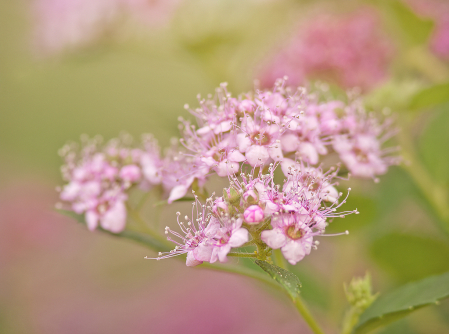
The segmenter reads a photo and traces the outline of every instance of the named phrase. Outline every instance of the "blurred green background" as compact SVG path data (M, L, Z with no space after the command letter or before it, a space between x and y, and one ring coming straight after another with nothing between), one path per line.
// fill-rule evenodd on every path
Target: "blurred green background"
M106 34L88 46L44 57L33 49L34 20L31 1L5 1L0 5L0 333L243 333L308 333L289 303L247 278L186 268L176 261L153 262L142 259L149 251L128 242L89 232L52 210L57 198L55 187L61 183L57 150L69 140L77 140L81 134L100 134L108 139L125 130L137 138L143 133L152 132L164 147L177 132L177 117L185 114L183 104L196 105L196 95L212 93L219 82L226 81L234 94L252 89L261 62L290 35L294 26L315 12L336 10L334 2L286 1L183 1L165 26L149 27L124 20L113 24ZM303 283L303 295L330 333L334 332L346 306L342 284L368 271L373 275L374 291L384 292L406 282L447 271L449 267L449 218L447 214L449 177L449 114L448 63L430 54L427 42L433 26L431 19L423 19L404 9L404 4L391 5L381 2L363 2L375 6L384 19L382 28L393 38L397 52L386 81L368 94L367 104L379 110L388 106L396 116L408 143L405 166L394 167L376 184L371 181L352 180L343 184L354 188L346 207L357 208L362 214L335 221L329 229L336 232L350 230L350 236L326 239L317 251L293 268ZM449 306L446 302L437 307L424 309L381 333L449 333ZM347 10L356 8L361 2L344 1ZM164 219L173 219L174 208L163 214Z

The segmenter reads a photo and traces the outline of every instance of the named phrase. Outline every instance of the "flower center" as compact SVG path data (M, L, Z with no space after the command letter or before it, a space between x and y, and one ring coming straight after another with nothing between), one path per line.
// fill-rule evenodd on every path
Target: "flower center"
M304 230L300 228L297 228L293 225L291 225L286 228L286 235L290 238L294 240L298 240L298 239L302 238L305 233L305 231Z
M369 161L367 154L362 150L358 148L354 148L354 152L359 162L368 163Z
M260 145L266 145L270 143L271 141L271 140L270 136L266 133L261 133L258 131L257 131L253 133L250 138L252 142L253 142Z
M230 238L230 232L227 232L219 241L219 242L221 245L226 244L227 244Z

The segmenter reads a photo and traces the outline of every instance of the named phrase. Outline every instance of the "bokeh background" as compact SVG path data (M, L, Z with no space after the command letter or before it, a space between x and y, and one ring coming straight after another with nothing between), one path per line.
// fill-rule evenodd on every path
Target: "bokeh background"
M177 117L186 115L183 104L196 105L196 95L212 93L220 82L226 81L234 95L254 88L254 79L267 86L274 76L286 74L297 83L317 84L315 80L328 81L332 91L341 92L355 84L367 95L367 104L378 112L392 111L402 129L401 140L408 144L404 165L392 168L379 182L351 180L353 190L346 206L357 207L361 214L331 224L332 231L350 230L350 236L326 239L313 254L293 268L303 283L302 294L329 333L335 333L345 308L343 283L370 271L375 291L386 292L401 284L449 270L449 217L447 213L449 177L449 84L449 12L446 1L334 1L140 0L103 1L99 0L5 0L0 4L0 333L274 333L307 333L307 329L287 300L248 278L190 268L175 260L155 262L142 259L151 252L132 243L89 231L53 209L58 196L54 188L61 183L57 150L69 140L77 140L81 134L101 135L108 139L126 131L137 138L143 133L153 133L164 147L177 132ZM449 304L445 301L438 307L424 308L381 333L449 333ZM333 32L308 27L318 21L332 28ZM171 208L162 213L163 220L172 219L176 209ZM354 15L359 18L347 26L344 22ZM345 56L345 51L357 53L355 58ZM343 75L355 71L351 78Z

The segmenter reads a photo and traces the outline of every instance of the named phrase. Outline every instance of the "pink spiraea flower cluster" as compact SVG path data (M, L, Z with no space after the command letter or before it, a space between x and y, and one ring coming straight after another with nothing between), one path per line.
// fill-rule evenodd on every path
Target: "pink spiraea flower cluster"
M276 79L285 75L289 76L291 83L298 85L303 84L307 81L316 79L334 82L346 88L358 87L364 90L368 90L386 78L392 54L392 44L382 33L379 29L379 19L374 11L368 8L345 15L328 15L322 14L304 23L300 29L280 51L276 52L260 73L261 82L264 87L270 87Z
M375 179L377 175L384 174L389 166L397 162L397 157L388 155L397 148L382 148L383 144L396 132L391 126L391 118L380 122L373 114L366 112L358 99L347 103L337 100L322 102L318 93L310 93L303 87L285 87L285 79L277 81L273 90L256 91L235 98L226 90L226 84L222 84L214 98L210 97L206 99L199 98L200 107L195 109L185 106L197 119L197 126L188 121L181 119L181 129L183 137L180 141L186 149L185 154L193 158L200 174L206 174L211 171L223 177L237 173L241 163L256 167L266 166L270 163L280 161L283 171L297 159L316 166L322 157L330 154L337 155L351 173L355 176Z
M339 207L346 202L346 198L340 200L342 193L338 193L334 187L338 169L332 168L324 174L320 168L314 168L298 163L288 168L287 176L282 186L274 182L274 171L276 167L272 162L265 174L260 171L256 174L253 168L250 174L241 173L240 177L230 176L230 187L224 190L223 197L207 199L206 204L202 205L195 194L191 217L185 216L185 221L181 220L178 212L178 223L181 233L166 227L165 232L170 240L176 244L175 250L165 253L159 253L158 260L187 253L187 266L193 266L206 262L226 262L228 253L234 248L258 245L257 256L269 256L272 249L280 249L287 261L293 265L300 261L320 243L313 238L324 234L328 218L341 217L358 211L336 212Z
M444 60L449 61L449 2L444 0L405 0L406 3L415 11L417 15L428 18L431 18L436 23L430 41L430 47L435 54Z
M255 241L262 259L270 250L280 248L289 263L296 263L309 253L315 237L323 233L329 218L341 216L352 212L335 213L336 209L347 200L335 189L338 172L373 179L387 171L388 166L397 162L399 158L394 155L395 147L385 148L383 144L394 134L390 119L380 120L373 114L366 112L359 100L324 100L319 92L309 92L303 87L287 87L285 78L277 81L272 90L255 91L235 97L230 94L225 83L217 88L215 97L199 98L199 108L184 107L196 117L196 123L180 118L181 139L173 141L171 146L162 155L156 141L147 134L138 146L126 135L102 145L99 139L84 139L80 150L73 144L66 146L60 151L66 162L62 170L66 184L61 190L60 198L76 213L85 215L88 228L94 230L99 224L103 229L118 233L124 230L128 213L126 203L132 188L145 190L158 185L164 189L168 204L185 197L189 190L197 190L192 215L183 222L178 218L181 233L167 228L166 232L177 237L175 250L167 254L161 254L161 258L188 253L188 266L206 262L225 261L230 250ZM230 186L223 190L223 197L210 197L203 206L198 198L203 192L207 180L212 174L229 179ZM323 172L321 160L325 155L330 160L340 160L339 167ZM274 169L279 166L278 173L283 174L286 180L281 184L274 184Z
M126 226L127 212L126 203L130 189L134 187L138 187L145 191L156 185L161 185L167 193L179 191L180 184L184 184L187 180L180 182L178 178L183 178L190 172L192 165L187 156L179 156L175 145L168 149L164 157L161 156L159 146L151 135L142 135L142 142L136 147L129 135L122 135L119 139L114 139L103 145L101 138L97 137L90 139L83 136L81 150L75 142L64 146L60 151L60 155L64 157L65 163L62 168L62 175L67 184L60 189L60 199L70 205L69 209L79 214L84 214L88 228L93 231L99 225L104 229L114 233L122 232ZM193 178L197 174L193 173Z
M71 50L85 47L97 41L102 37L109 34L114 30L114 26L125 17L129 17L153 28L164 24L176 10L181 0L155 0L151 1L141 0L34 0L33 13L35 18L34 43L40 53L46 55L53 55L65 50Z

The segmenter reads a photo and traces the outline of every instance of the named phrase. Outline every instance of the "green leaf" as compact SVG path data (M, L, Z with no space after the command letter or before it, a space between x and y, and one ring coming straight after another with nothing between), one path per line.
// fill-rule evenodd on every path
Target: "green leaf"
M449 297L449 272L441 275L429 277L420 281L410 283L399 288L392 292L380 296L361 316L358 324L354 332L356 334L362 334L388 324L404 317L416 310L429 305L436 304L443 299Z
M442 104L449 103L449 82L445 82L447 83L438 84L428 88L426 88L420 91L413 96L412 97L409 104L408 109L415 110L427 108L431 108Z
M171 249L166 243L151 236L137 231L126 230L120 233L113 233L109 231L105 230L98 226L97 230L105 233L115 237L120 237L135 241L153 250L163 252L168 251ZM56 210L59 212L74 219L80 223L86 226L84 215L76 214L75 212L64 210Z
M387 8L388 13L391 14L394 21L399 27L402 33L403 40L410 45L419 45L424 44L428 41L429 37L433 30L434 24L432 20L418 17L410 8L401 1L394 0L383 1Z
M266 272L275 280L284 287L284 288L294 301L299 295L301 286L301 283L296 275L287 270L286 270L275 265L269 264L268 262L259 260L255 260L255 263Z
M449 246L446 241L421 235L405 234L395 232L383 236L373 241L370 247L370 255L376 262L399 282L403 283L408 281L422 279L428 276L442 273L447 271L449 260Z

